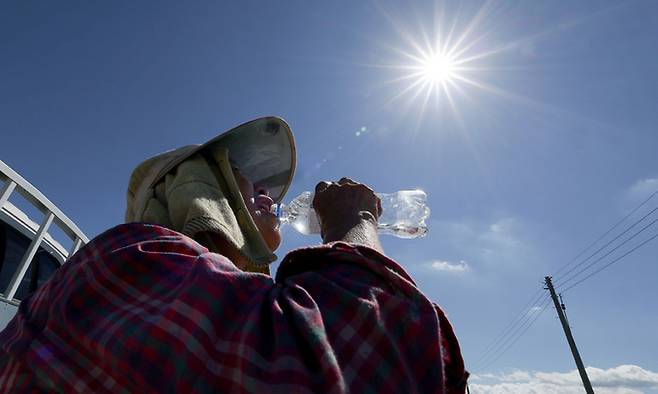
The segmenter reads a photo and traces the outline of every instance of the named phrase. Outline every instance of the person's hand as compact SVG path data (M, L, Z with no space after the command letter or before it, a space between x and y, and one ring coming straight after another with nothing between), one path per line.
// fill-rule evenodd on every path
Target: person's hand
M336 182L321 182L316 185L313 206L320 222L322 239L326 242L342 240L346 242L359 243L381 250L377 233L377 220L381 213L381 201L369 187L345 177Z
M321 222L326 224L330 223L335 224L336 221L341 221L347 218L358 216L360 212L364 211L369 212L376 221L381 214L381 202L372 189L365 185L354 181L348 177L343 177L337 182L329 182L325 181L321 182L316 185L313 206Z

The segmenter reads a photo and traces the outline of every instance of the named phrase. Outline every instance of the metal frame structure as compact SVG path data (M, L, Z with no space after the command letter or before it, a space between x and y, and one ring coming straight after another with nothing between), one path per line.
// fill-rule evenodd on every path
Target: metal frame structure
M28 237L31 242L16 269L6 289L1 289L0 300L7 303L17 306L21 301L14 298L20 284L32 260L40 247L48 251L62 264L84 244L88 243L89 239L85 235L69 218L37 189L7 165L0 160L0 181L4 181L4 186L0 191L0 219ZM9 202L9 199L14 192L18 193L41 212L44 216L40 224L34 222L24 213L20 209ZM47 232L54 222L74 243L68 251Z

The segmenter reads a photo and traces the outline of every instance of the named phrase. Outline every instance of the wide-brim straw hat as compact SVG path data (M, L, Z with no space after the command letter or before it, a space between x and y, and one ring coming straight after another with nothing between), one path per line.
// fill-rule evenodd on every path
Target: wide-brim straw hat
M276 203L280 203L285 195L292 181L296 166L296 150L294 138L290 126L282 118L271 116L266 116L244 123L227 131L200 145L191 145L177 149L175 153L151 180L149 188L153 187L169 172L183 161L199 151L208 148L222 147L228 149L230 161L237 166L242 174L255 185L267 188L271 197Z

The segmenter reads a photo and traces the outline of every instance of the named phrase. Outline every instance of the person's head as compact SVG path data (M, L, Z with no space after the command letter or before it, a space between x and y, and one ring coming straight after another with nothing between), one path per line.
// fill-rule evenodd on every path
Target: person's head
M255 185L241 173L237 166L232 165L233 174L235 178L245 204L259 232L265 241L270 250L273 252L277 249L281 242L281 236L277 217L271 212L271 208L274 202L269 195L269 191L266 186L260 185Z
M281 242L277 219L270 211L273 203L280 203L292 181L296 160L295 144L290 128L281 118L265 117L238 126L216 137L204 144L187 146L155 156L141 163L132 173L128 190L126 222L144 222L162 225L193 238L211 251L223 254L241 261L240 268L250 271L268 273L268 264L276 260L273 251L277 249Z

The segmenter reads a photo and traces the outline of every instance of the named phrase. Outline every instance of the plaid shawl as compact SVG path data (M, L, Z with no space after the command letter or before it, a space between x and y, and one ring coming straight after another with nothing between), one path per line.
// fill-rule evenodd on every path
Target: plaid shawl
M42 392L47 391L113 393L148 392L353 393L464 393L467 376L457 341L444 313L417 289L408 275L396 263L373 250L340 243L293 251L282 262L275 281L267 275L240 271L225 257L212 253L188 237L159 226L133 223L117 226L96 238L64 264L45 285L22 302L17 314L0 336L0 392Z

